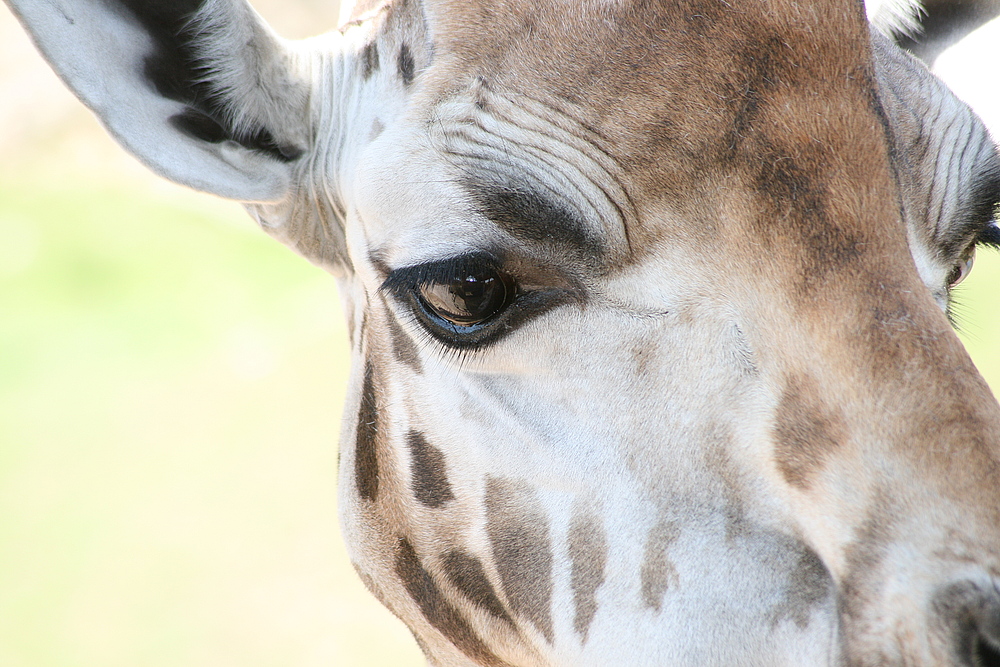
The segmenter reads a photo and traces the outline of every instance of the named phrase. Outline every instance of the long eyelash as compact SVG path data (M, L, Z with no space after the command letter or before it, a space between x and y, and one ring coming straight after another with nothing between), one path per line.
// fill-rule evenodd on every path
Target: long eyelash
M955 331L967 337L977 335L967 325L972 319L972 312L968 303L964 301L962 292L963 286L958 286L955 293L952 294L949 300L948 309L946 314L951 324Z
M476 353L491 346L526 322L554 308L574 301L582 302L581 293L564 287L548 286L535 286L525 290L520 289L517 279L504 271L504 263L493 253L479 252L430 263L391 270L377 291L390 294L398 307L397 312L406 312L407 317L418 325L424 336L447 349L463 367L467 360L474 360ZM508 290L506 303L496 314L478 323L461 327L444 319L432 312L419 294L421 287L435 283L446 283L454 281L456 276L468 271L471 276L484 270L489 269L501 276Z
M416 331L418 335L412 338L422 351L426 349L446 361L457 362L459 370L464 370L467 361L471 359L475 362L478 358L473 354L478 350L478 346L466 347L455 347L443 344L422 326L415 314L408 308L401 309L393 308L393 312L403 318L409 326L408 331Z
M490 268L495 270L499 268L500 261L491 254L481 253L470 255L465 255L431 263L397 269L391 272L379 288L379 292L390 292L398 295L404 291L411 290L423 285L427 285L437 282L446 282L452 280L455 275L462 272L484 267Z
M449 282L462 273L481 271L485 268L500 271L501 261L489 252L478 252L429 263L393 270L377 290L381 292L389 292L395 299L411 304L406 313L407 319L419 325L424 342L434 341L445 349L453 361L457 361L461 369L474 353L490 344L490 337L478 338L472 328L464 329L455 324L439 318L434 319L434 325L449 332L451 340L446 340L430 331L413 308L424 308L420 299L414 295L421 287L438 282Z
M1000 225L995 221L991 221L980 233L976 240L977 243L994 248L1000 248Z

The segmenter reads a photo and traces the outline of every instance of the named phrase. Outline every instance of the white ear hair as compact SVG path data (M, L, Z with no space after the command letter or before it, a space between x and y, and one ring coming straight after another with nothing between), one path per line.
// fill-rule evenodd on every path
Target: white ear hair
M307 59L288 43L278 38L243 0L176 0L165 2L134 0L7 0L56 72L123 145L150 168L171 180L228 198L250 202L273 202L283 199L292 188L296 159L310 150L309 102L310 84Z
M211 85L214 96L232 131L238 136L247 136L264 127L273 134L280 152L289 158L301 152L309 141L309 95L311 91L310 70L310 52L295 43L278 37L248 4L235 5L228 0L205 0L200 9L190 19L191 48L199 63L202 80ZM238 11L239 19L234 21L233 10Z
M886 35L903 34L912 36L920 31L919 19L922 8L921 0L866 0L866 7L869 20L879 31Z

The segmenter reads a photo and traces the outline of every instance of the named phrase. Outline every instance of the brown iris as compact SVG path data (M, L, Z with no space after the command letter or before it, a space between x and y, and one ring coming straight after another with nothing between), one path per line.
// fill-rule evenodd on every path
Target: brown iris
M489 319L501 311L507 304L512 294L512 280L492 269L482 267L458 272L449 280L441 280L425 283L419 287L420 296L429 311L453 324L467 327L479 324Z

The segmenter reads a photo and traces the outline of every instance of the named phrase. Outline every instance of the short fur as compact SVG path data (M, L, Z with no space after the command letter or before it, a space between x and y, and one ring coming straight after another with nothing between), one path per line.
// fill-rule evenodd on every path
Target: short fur
M373 0L360 3L340 31L295 45L276 38L242 0L169 3L10 0L56 69L130 150L172 179L243 201L268 232L339 276L352 337L353 370L341 447L340 492L343 532L357 570L372 592L409 626L433 665L1000 665L1000 410L945 318L950 284L979 242L998 239L991 215L1000 197L1000 157L979 120L923 67L878 32L912 29L914 2L871 3L866 11L854 0Z

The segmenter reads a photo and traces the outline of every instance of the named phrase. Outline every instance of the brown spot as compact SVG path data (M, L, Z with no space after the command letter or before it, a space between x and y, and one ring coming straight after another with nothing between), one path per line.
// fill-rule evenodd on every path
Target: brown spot
M808 626L812 609L830 597L833 589L833 582L830 573L816 552L803 543L797 543L792 546L792 553L798 556L789 576L788 587L781 603L773 610L772 628L786 618L790 618L801 630Z
M668 556L667 551L679 535L679 529L675 522L662 519L650 532L645 546L644 559L640 572L642 597L647 606L658 612L661 608L664 593L672 585L676 585L680 582L675 568Z
M396 360L408 366L417 373L422 373L422 365L416 348L412 340L393 316L389 312L386 317L386 321L391 335L393 354Z
M355 478L359 495L365 500L374 500L377 495L379 484L378 444L379 432L379 424L376 391L373 378L375 372L371 363L366 361L356 431L355 468Z
M743 46L733 69L737 81L732 82L727 97L733 112L730 126L723 143L734 154L748 136L756 131L756 126L761 110L761 101L781 83L782 68L788 66L787 47L779 36L772 34L755 39L747 39Z
M411 84L414 78L415 62L412 54L408 45L404 44L400 48L397 59L397 65L398 71L403 82L407 86Z
M396 572L410 596L417 605L428 622L439 631L463 653L478 664L494 667L501 667L508 664L497 657L474 631L466 619L452 606L445 599L429 572L423 567L417 554L407 539L400 537L395 566Z
M786 385L776 412L774 429L775 455L779 469L788 483L800 488L807 488L810 476L819 469L828 453L838 448L847 438L842 416L834 412L822 402L819 386L815 381L806 377L793 377Z
M896 511L885 492L879 491L871 503L865 520L856 532L854 540L848 544L845 553L845 572L841 579L837 598L839 611L846 628L857 627L859 622L863 623L866 610L872 608L872 601L881 595L880 588L884 586L883 565L887 550L886 546L894 539L892 526L895 522Z
M486 497L487 531L493 547L494 562L500 575L503 589L511 609L517 614L528 618L551 643L554 635L551 616L552 570L553 559L548 531L548 522L531 490L494 478L487 478Z
M377 42L373 41L365 46L362 51L361 56L362 74L364 79L368 80L372 74L378 71L380 66L379 58L379 54Z
M414 495L421 503L430 507L437 508L454 498L446 473L445 458L441 451L428 443L426 439L420 432L410 431L407 441L411 456L411 472Z
M514 627L514 623L507 612L488 579L481 562L475 557L457 550L447 552L442 561L445 573L452 585L476 605L494 617Z
M571 587L573 591L575 608L574 628L585 643L590 625L597 611L596 592L605 580L605 569L607 557L607 546L604 528L596 517L579 512L574 512L569 529L568 540L569 554L571 561Z
M377 118L375 118L372 123L372 125L369 134L368 141L374 141L384 130L384 124Z

